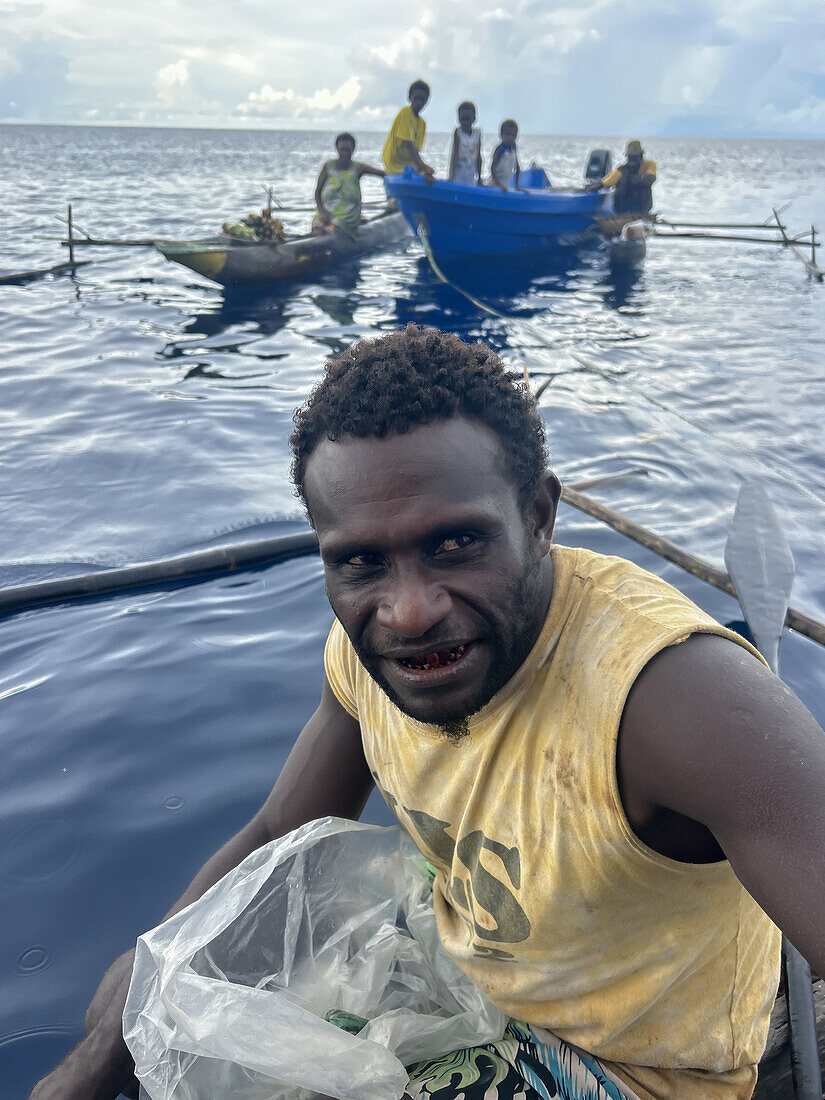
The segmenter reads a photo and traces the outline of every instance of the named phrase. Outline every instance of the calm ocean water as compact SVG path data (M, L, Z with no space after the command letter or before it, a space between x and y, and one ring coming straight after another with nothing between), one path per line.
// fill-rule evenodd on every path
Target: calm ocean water
M651 473L594 491L600 499L699 554L719 563L740 481L759 478L772 496L797 561L793 603L825 619L823 414L825 410L825 287L809 283L799 261L770 247L652 241L644 271L634 280L616 278L597 247L569 255L530 281L502 268L467 274L467 286L508 316L494 321L434 279L417 245L345 266L317 280L253 298L233 298L149 250L95 251L74 276L0 288L0 584L9 586L296 530L302 519L287 482L289 419L331 352L411 320L488 340L515 366L554 380L542 398L555 463L563 477L590 476L639 464ZM0 622L0 867L4 901L0 930L0 1079L4 1098L15 1100L79 1037L83 1010L106 964L157 920L203 860L258 807L318 695L323 641L330 621L318 562L308 559L188 588L32 612ZM0 274L50 264L60 259L58 216L72 201L77 222L97 236L200 236L262 204L262 182L273 182L284 205L307 205L331 134L25 127L0 127ZM674 219L760 221L785 202L790 227L825 226L825 142L649 140L645 150L660 164L655 206ZM567 508L561 509L559 540L627 556L661 574L722 620L738 617L734 602ZM523 137L522 163L538 160L557 182L579 182L589 148L622 145L617 139ZM820 720L825 722L825 652L800 637L786 636L782 659L785 676ZM448 138L435 134L426 153L439 169L447 167ZM362 135L357 155L378 164L382 135ZM283 217L292 230L307 225L307 213Z

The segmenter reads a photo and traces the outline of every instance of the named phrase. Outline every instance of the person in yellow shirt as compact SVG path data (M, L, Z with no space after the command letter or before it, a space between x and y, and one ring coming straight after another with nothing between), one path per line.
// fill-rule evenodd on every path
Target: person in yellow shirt
M626 147L626 161L602 179L600 185L606 188L614 188L614 210L616 214L629 213L648 213L652 208L652 186L657 177L656 165L654 161L644 158L641 142L637 140L631 140Z
M416 80L410 86L408 92L409 105L402 108L393 121L384 146L382 155L386 174L400 174L406 166L410 165L427 180L431 181L434 175L434 169L425 163L419 153L423 147L426 133L426 123L420 114L430 97L430 86L422 80Z
M375 786L434 868L433 901L440 940L451 957L512 1020L501 1040L407 1066L412 1100L548 1100L750 1100L778 982L780 927L820 974L825 973L825 736L810 713L742 638L718 624L677 590L626 560L556 543L553 529L562 486L547 465L546 428L527 389L490 348L412 325L402 331L358 343L333 358L294 421L292 477L317 535L329 601L336 616L326 645L322 694L262 807L205 865L172 908L178 913L260 846L312 820L330 815L357 819ZM122 1040L122 1016L134 956L129 951L108 969L86 1016L87 1037L34 1092L30 1100L115 1100L120 1090L136 1096L132 1059Z

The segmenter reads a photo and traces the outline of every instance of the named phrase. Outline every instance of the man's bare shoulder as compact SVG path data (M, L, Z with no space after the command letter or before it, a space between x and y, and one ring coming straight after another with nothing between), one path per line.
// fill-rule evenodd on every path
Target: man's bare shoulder
M748 650L725 636L696 633L679 645L668 647L656 655L641 672L628 696L621 727L619 751L633 783L664 800L665 805L674 797L683 802L696 782L718 784L720 767L746 773L752 763L759 768L771 766L781 770L791 746L799 747L822 735L815 721L791 690ZM685 813L685 806L671 807Z

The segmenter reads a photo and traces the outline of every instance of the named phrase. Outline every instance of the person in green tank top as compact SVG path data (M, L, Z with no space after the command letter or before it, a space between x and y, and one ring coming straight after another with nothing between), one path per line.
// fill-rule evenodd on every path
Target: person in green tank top
M345 132L338 135L335 140L337 158L326 161L320 170L314 194L317 212L313 220L312 231L314 235L321 235L333 231L341 231L352 237L356 237L360 229L362 201L360 180L363 175L384 176L384 171L362 162L352 161L356 143L355 138L349 133Z

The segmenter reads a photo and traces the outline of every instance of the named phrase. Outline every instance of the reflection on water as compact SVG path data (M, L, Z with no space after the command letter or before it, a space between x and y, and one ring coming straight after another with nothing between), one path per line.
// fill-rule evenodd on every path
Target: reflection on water
M290 308L298 300L309 296L313 302L336 326L349 327L355 325L355 313L360 303L357 291L363 258L356 258L314 277L312 284L298 281L285 281L268 287L240 289L221 289L214 307L195 314L183 327L183 333L214 337L237 326L253 326L256 332L264 336L274 336L289 323L291 315Z
M602 289L604 304L612 309L621 310L631 306L642 308L644 304L641 284L644 279L644 266L610 264L597 285Z
M289 288L277 288L269 292L243 297L220 298L213 309L196 313L182 327L182 333L211 337L219 335L234 326L253 323L262 335L275 335L287 322L286 307L289 300Z
M425 256L413 253L409 277L390 301L381 321L381 328L402 326L410 322L444 325L448 319L450 329L467 339L478 339L479 325L492 315L503 315L503 320L539 318L558 295L578 295L591 286L610 309L620 310L634 303L634 291L643 275L643 268L611 266L605 246L589 242L579 248L570 248L540 256L479 260L469 264L444 265L441 270L450 282L445 284L431 268ZM359 310L363 307L362 268L371 261L360 257L315 277L312 283L287 282L263 288L219 292L213 307L195 313L182 327L182 337L171 341L159 354L171 359L191 353L193 335L213 339L240 327L248 339L250 333L271 338L291 322L300 303L309 302L336 328L349 331L357 327ZM351 342L340 335L327 333L313 337L335 355ZM510 345L504 328L494 326L485 336L500 350ZM238 352L242 346L233 343L221 344L210 343L211 351ZM192 369L208 376L207 364ZM489 314L467 295L489 307Z

